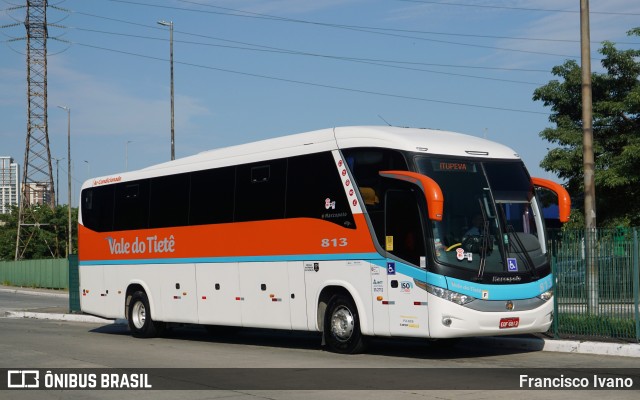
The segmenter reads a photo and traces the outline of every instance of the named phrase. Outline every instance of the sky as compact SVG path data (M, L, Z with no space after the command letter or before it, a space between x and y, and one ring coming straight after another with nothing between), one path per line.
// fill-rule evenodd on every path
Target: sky
M519 153L533 176L556 179L538 166L552 144L541 139L538 134L548 126L549 109L532 100L534 90L554 79L550 69L572 58L580 62L579 0L117 0L50 0L46 16L49 24L48 57L48 131L52 157L60 159L58 196L61 204L67 204L67 113L58 106L71 108L72 206L77 206L80 185L86 179L149 166L170 160L170 89L169 28L156 23L162 20L174 23L175 158L192 155L205 150L318 129L354 125L391 125L442 129L482 137L508 145ZM10 26L25 19L24 0L0 0L0 156L12 156L22 169L27 125L26 41L24 25ZM604 40L615 42L619 49L640 48L640 37L628 37L625 32L640 25L640 2L636 0L590 1L592 71L601 72L599 48Z

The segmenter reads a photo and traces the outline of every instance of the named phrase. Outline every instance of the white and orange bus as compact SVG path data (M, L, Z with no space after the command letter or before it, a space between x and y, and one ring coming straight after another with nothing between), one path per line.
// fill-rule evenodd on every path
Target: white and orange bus
M534 187L541 186L557 193L561 221L568 220L570 199L563 187L548 180L531 178L519 156L510 148L480 138L438 130L385 127L341 127L288 136L210 151L139 170L87 180L82 186L79 221L79 247L81 306L84 312L108 318L126 318L134 337L151 337L160 333L167 323L188 323L212 326L254 327L323 332L323 341L331 351L350 353L361 351L369 336L443 338L545 332L553 320L553 284L541 204Z

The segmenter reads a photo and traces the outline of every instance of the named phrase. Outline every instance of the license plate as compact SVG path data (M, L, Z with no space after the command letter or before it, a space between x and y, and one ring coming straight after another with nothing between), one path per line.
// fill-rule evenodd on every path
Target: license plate
M500 319L499 326L500 329L515 328L519 327L519 317L515 317L511 318L504 318Z

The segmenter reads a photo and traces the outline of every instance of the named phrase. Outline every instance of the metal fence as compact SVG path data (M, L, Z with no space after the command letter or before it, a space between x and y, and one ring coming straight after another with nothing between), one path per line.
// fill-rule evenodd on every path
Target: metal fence
M601 337L640 341L639 295L638 290L640 275L638 263L638 234L636 229L619 229L599 229L589 232L582 230L553 231L551 243L552 267L556 281L555 292L555 317L552 330L555 337L570 337L574 336Z
M13 286L64 289L69 289L69 271L67 259L42 259L38 260L10 261L4 262L0 262L0 283Z

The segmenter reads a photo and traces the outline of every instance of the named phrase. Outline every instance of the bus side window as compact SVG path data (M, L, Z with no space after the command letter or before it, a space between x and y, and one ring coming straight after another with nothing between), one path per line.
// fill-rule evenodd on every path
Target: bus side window
M114 230L125 230L144 229L148 228L149 206L149 180L139 180L117 184L115 191L115 215L113 227Z
M170 227L187 225L188 220L189 194L189 174L178 174L152 178L150 184L150 207L149 228L155 228Z
M279 159L237 166L235 222L239 222L278 219L284 218L285 212L285 196L287 163L287 159Z
M233 222L234 213L235 191L235 167L225 167L214 169L197 171L190 174L189 219L189 225L197 225Z
M111 231L113 227L114 185L106 185L86 189L82 191L82 221L84 226L96 232L104 232Z
M310 218L321 219L341 226L350 229L356 228L348 198L347 197L332 154L328 152L324 152L293 157L289 158L289 165L287 175L287 185L286 218Z

